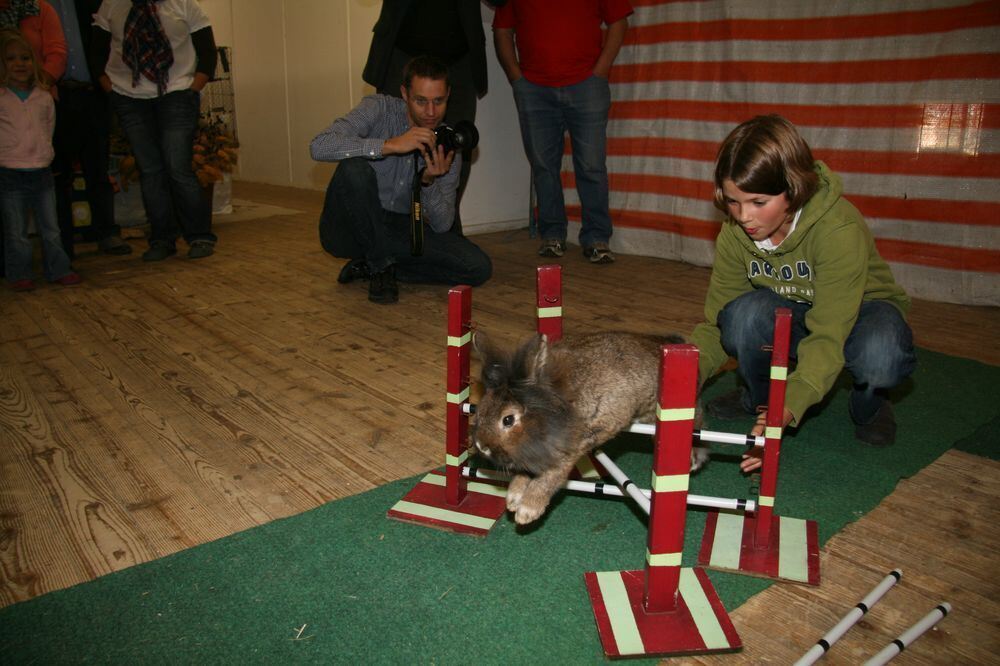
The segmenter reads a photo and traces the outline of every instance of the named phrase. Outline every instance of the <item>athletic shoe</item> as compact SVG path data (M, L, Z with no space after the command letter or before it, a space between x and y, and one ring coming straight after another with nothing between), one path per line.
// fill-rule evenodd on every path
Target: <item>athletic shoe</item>
M564 256L566 242L554 239L547 239L549 240L544 240L538 251L539 256L546 257L552 257L556 258Z
M152 241L148 249L142 254L142 261L147 262L154 262L164 260L171 256L175 255L177 251L175 245L162 241Z
M615 262L615 257L607 243L602 242L598 242L583 248L583 254L591 263L600 264L608 264Z

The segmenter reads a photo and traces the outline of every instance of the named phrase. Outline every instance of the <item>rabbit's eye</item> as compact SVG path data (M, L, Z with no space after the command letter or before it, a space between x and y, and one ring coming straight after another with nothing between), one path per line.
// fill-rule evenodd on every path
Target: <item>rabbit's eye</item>
M509 428L513 426L515 421L514 415L510 414L503 417L502 423L505 428Z

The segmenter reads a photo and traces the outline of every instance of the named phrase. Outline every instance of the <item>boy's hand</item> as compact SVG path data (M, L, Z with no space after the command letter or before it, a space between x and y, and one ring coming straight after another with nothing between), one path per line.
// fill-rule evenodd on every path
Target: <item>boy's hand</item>
M743 459L740 464L741 471L745 473L751 472L761 467L764 450L762 447L755 447L747 453L743 455ZM758 414L757 420L750 433L753 437L764 435L766 426L767 411L765 410ZM783 413L782 428L787 427L793 418L793 414L786 408Z

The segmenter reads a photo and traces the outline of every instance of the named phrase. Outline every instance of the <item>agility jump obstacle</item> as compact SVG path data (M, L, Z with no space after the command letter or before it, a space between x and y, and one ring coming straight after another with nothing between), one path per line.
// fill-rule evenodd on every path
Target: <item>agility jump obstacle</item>
M469 400L471 325L471 287L460 286L449 290L446 427L446 457L444 474L433 471L420 480L414 488L387 512L390 518L476 536L485 536L505 511L505 490L507 478L483 469L473 469L468 464L468 416L476 410ZM562 303L561 266L549 265L537 268L536 285L537 330L552 342L562 338ZM578 464L566 489L611 497L624 497L623 493L599 481L608 476L608 469L597 459L597 453L584 457ZM756 501L693 495L689 499L690 505L728 510L755 511ZM748 446L752 443L763 444L763 438L695 430L701 440ZM654 424L633 424L631 431L652 435L656 430Z
M755 515L737 515L713 511L708 514L697 564L709 568L791 582L818 585L820 581L818 531L816 521L782 517L773 512L776 495L790 344L791 312L786 308L777 308L775 315L775 324L771 349L770 381L764 439L764 451L757 511Z

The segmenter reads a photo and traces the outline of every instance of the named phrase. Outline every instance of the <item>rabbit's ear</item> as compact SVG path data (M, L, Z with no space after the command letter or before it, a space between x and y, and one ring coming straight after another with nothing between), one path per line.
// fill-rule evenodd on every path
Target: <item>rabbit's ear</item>
M496 359L499 355L497 349L493 346L492 342L483 331L477 330L472 333L472 346L478 357L485 362Z
M529 380L537 382L545 371L548 359L548 339L546 335L542 334L538 334L531 339L523 348L526 374Z

